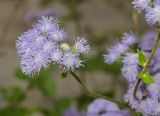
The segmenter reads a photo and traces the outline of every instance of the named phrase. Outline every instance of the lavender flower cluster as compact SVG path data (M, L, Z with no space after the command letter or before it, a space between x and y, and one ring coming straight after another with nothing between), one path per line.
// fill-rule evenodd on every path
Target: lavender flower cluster
M158 0L135 0L133 1L134 7L138 12L142 12L140 11L145 10L145 18L148 23L152 25L153 25L160 22L160 1Z
M142 71L142 67L139 65L138 60L138 54L134 52L126 52L126 50L130 44L134 45L134 44L145 53L146 57L150 55L153 48L154 43L157 37L157 33L153 32L147 32L144 36L142 40L138 39L137 38L134 34L134 37L133 34L126 34L128 35L125 40L123 39L120 43L109 49L107 54L105 55L105 59L106 63L110 64L114 62L111 61L118 59L118 57L116 57L116 59L112 57L108 57L118 54L123 54L123 58L122 63L123 61L123 66L121 70L123 76L129 83L129 88L125 96L124 97L125 102L127 102L132 106L130 107L134 109L138 112L140 112L144 114L142 115L149 116L156 116L160 115L160 77L159 79L160 73L160 59L159 54L160 50L160 46L159 46L155 56L154 57L151 64L149 65L148 69L151 74L154 77L155 81L156 82L150 85L147 85L143 83L142 82L138 88L137 95L138 99L137 100L134 96L134 92L135 84L138 79L138 74ZM133 37L135 42L132 42L126 46L125 45L126 49L125 48L124 50L124 45L122 43L125 41L128 42L132 36L132 38L133 40ZM113 48L117 48L121 49L118 51L114 49L113 51ZM119 48L119 44L122 44L122 48L123 49ZM110 53L110 50L112 50L112 53Z
M90 47L86 39L78 37L75 39L75 44L72 46L68 45L65 41L66 36L67 38L67 33L60 27L57 20L52 17L42 17L34 27L21 35L16 43L17 52L21 60L21 68L24 73L30 75L40 71L42 67L46 68L48 67L50 63L54 63L58 64L62 67L64 71L71 70L75 70L73 69L78 68L81 66L83 66L83 62L80 58L81 53L82 54L87 54L90 49Z
M120 110L118 106L116 106L118 105L114 103L103 99L97 99L93 101L94 102L90 104L88 108L87 116L130 116L129 112L126 110Z

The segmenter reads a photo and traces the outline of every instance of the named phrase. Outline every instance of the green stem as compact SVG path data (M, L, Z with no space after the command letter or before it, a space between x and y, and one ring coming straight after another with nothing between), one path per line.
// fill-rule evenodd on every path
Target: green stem
M115 100L111 98L100 94L94 93L88 89L88 88L81 80L74 72L70 71L70 73L82 87L89 96L96 98L101 98L114 102L123 107L129 108L130 107L125 104Z
M159 45L160 39L160 33L158 33L158 36L155 43L150 56L145 67L143 69L141 73L143 73L141 74L145 73L149 65L151 64L152 60L154 57ZM135 98L138 99L137 96L137 92L139 85L141 81L141 79L139 78L136 83L135 86L134 93L133 93Z

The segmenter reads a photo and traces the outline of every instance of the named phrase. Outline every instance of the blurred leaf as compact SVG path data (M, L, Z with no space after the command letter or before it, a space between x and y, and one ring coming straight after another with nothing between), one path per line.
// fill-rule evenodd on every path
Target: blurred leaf
M53 109L50 113L49 116L62 116L63 111L69 107L70 105L70 100L68 99L64 99L59 101L58 101Z
M56 87L54 81L55 80L53 80L51 75L45 72L44 74L44 71L42 75L42 73L38 76L37 80L34 80L34 86L35 86L39 89L40 89L43 94L49 97L51 97L55 96L56 92Z
M77 98L78 105L78 109L80 109L82 111L86 111L88 106L95 98L89 96L84 94L81 95L81 96Z
M13 104L22 102L25 98L25 94L21 88L17 87L11 87L13 88L5 89L3 93L4 97L4 99L8 101L9 103Z
M74 3L75 4L79 4L85 1L88 1L86 0L62 0L60 1L66 5L67 4L68 5Z
M16 77L21 80L31 81L32 79L29 75L25 75L19 67L17 70L16 68L15 75Z
M119 61L111 65L109 65L105 63L104 64L103 55L104 54L100 53L98 54L94 57L86 60L85 65L85 67L84 67L80 70L88 72L99 71L101 70L102 71L108 72L116 75L120 74L121 70L119 69L123 66L122 65L121 61Z
M27 81L28 82L30 87L34 87L39 89L43 94L49 97L51 97L55 96L56 92L56 88L52 75L53 71L56 69L56 65L49 65L51 66L47 69L42 69L39 74L35 75L32 77L29 76L24 74L21 70L22 69L17 69L15 73L16 77L21 80Z
M1 109L0 110L0 116L32 116L32 112L26 109L19 108L13 107L9 107Z
M68 73L69 72L63 72L61 75L61 79L65 79L67 77Z
M141 66L145 67L147 63L146 57L144 53L142 51L138 50L137 49L138 55L138 61Z
M102 32L98 33L95 35L93 35L95 36L90 39L90 43L93 43L91 44L98 46L96 45L101 45L105 43L106 39L108 43L108 39L109 40L113 38L117 38L117 36L121 36L121 35L123 31L123 30L116 29L112 29L110 30L106 30Z
M56 1L54 0L40 0L40 4L43 6L46 6Z
M145 72L145 73L142 74L142 73L137 76L142 79L144 83L149 85L150 84L154 83L154 79L150 74L149 72Z

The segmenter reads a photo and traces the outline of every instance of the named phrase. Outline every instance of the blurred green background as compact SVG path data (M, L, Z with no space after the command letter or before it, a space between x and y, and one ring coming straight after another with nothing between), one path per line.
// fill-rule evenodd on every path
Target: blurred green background
M65 112L70 111L70 109L74 109L78 112L86 113L88 104L92 102L93 98L87 96L77 82L69 75L64 79L60 79L61 72L57 66L53 65L47 70L43 70L39 75L32 77L24 75L19 68L19 63L20 61L16 53L15 43L19 36L33 25L40 16L54 16L60 20L61 25L68 34L68 41L73 43L75 36L82 36L86 38L91 46L91 51L89 55L85 57L85 67L76 72L83 80L87 84L91 90L110 96L119 101L123 101L123 96L126 91L127 84L120 74L121 63L119 61L112 65L104 64L103 58L106 48L119 41L119 39L124 32L134 31L138 33L141 33L149 29L141 16L134 12L131 0L0 0L0 116L63 116Z

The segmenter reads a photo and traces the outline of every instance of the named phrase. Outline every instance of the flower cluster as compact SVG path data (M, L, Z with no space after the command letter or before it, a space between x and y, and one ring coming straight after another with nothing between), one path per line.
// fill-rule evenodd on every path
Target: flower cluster
M95 99L97 100L93 101L93 103L89 105L88 109L87 116L130 116L128 111L124 110L120 110L118 106L116 106L118 105L114 103L103 99Z
M63 30L59 25L57 20L52 17L42 17L36 25L31 29L21 35L16 43L17 52L21 59L21 67L22 71L26 74L33 74L40 71L42 67L46 68L48 67L50 63L56 63L60 65L65 71L68 70L75 70L73 69L78 68L81 66L83 66L82 62L83 62L80 58L81 53L82 54L87 54L90 49L90 48L87 42L84 38L77 37L75 40L75 45L71 46L64 42L65 38L67 37L67 33L63 31Z
M133 1L134 7L138 12L141 12L141 10L145 10L146 13L145 14L146 21L150 24L153 25L160 22L160 1L158 0L135 0Z
M142 68L139 63L138 60L138 54L132 51L133 52L125 52L122 60L123 66L121 70L123 76L129 83L129 88L124 98L125 102L128 102L131 106L134 109L138 112L140 112L144 114L146 116L154 115L155 116L160 115L160 77L159 79L160 73L160 59L159 57L160 47L159 45L157 52L148 68L148 70L153 77L154 77L155 83L151 84L152 85L147 85L142 82L139 86L137 92L137 98L135 98L134 94L135 84L138 79L138 74L140 74L142 70ZM153 46L157 37L157 33L153 32L147 32L144 36L142 40L138 39L137 40L136 46L145 53L146 57L148 58L149 54L150 55L153 48Z
M108 53L104 55L105 62L108 64L112 64L114 62L123 54L128 50L131 45L137 43L137 39L135 35L132 33L124 33L124 36L122 37L122 41L114 46L108 49Z

